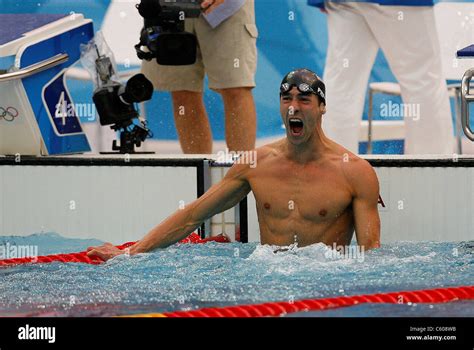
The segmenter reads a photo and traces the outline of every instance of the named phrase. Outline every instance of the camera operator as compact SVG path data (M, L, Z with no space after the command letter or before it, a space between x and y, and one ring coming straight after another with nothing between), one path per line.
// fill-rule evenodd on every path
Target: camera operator
M254 0L204 0L201 7L208 9L197 18L186 18L185 23L185 30L196 35L198 42L196 64L183 66L169 66L159 65L154 61L143 61L142 71L152 82L156 90L172 92L172 97L175 123L183 152L189 154L212 154L212 134L203 99L204 78L207 73L210 89L221 94L224 103L226 136L227 147L232 151L252 150L255 146L256 130L256 113L252 90L255 85L255 77L257 58L256 41L258 34L255 22Z

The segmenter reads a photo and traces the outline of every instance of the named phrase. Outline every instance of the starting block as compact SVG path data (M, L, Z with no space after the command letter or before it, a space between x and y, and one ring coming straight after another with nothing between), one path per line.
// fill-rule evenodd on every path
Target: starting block
M79 118L74 110L74 105L67 88L65 76L66 70L80 59L80 45L89 42L94 36L92 21L79 14L65 15L33 14L0 14L0 154L9 155L15 154L28 155L50 155L89 152L90 147Z

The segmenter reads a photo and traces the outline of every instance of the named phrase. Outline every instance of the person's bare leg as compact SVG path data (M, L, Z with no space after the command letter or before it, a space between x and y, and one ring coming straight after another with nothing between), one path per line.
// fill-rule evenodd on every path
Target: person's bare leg
M174 115L175 122L180 143L183 153L188 154L212 154L212 135L210 126L203 100L203 94L199 92L183 91L172 92Z
M229 89L223 89L219 91L223 97L225 113L226 143L230 151L243 151L255 149L256 131L256 110L251 88L231 88Z

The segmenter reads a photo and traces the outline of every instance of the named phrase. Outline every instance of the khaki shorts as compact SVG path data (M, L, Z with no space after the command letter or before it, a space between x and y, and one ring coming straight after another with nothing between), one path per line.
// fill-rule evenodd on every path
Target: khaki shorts
M196 35L198 40L197 59L195 64L186 66L166 66L158 65L155 59L151 61L142 61L142 72L150 79L157 90L166 91L185 91L203 92L205 74L208 74L209 87L214 90L241 87L255 87L255 76L257 60L256 40L258 36L258 32L255 22L254 0L247 0L245 4L232 16L213 29L208 23L203 16L195 19L186 19L185 30Z

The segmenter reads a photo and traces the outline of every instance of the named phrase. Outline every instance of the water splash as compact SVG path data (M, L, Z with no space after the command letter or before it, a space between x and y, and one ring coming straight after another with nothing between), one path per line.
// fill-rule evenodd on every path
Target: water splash
M58 263L18 266L0 270L0 315L72 315L76 316L111 315L144 312L160 312L191 309L209 306L218 306L358 294L465 285L474 285L474 242L448 243L423 242L419 243L400 242L384 245L379 249L365 252L364 261L349 259L321 243L299 248L296 243L284 248L266 245L233 243L229 244L177 245L150 253L129 257L121 256L98 266L83 264L66 264ZM37 244L52 244L59 248L65 246L70 240L59 236L37 235L35 239ZM91 242L70 241L77 250L84 250ZM15 238L9 237L8 242L15 243ZM22 238L22 243L29 243L28 239ZM474 315L474 305L471 310Z

